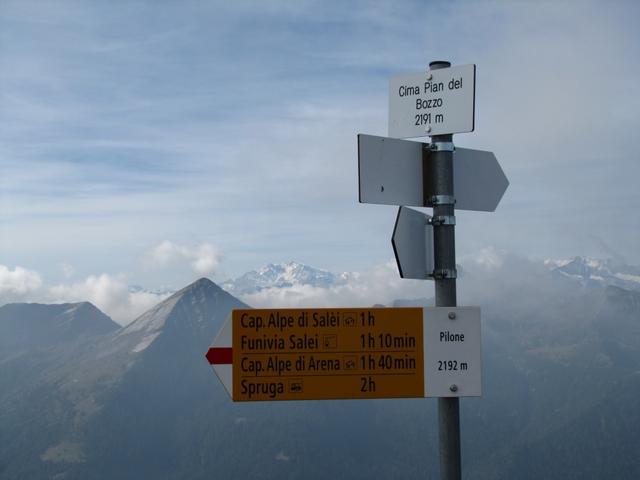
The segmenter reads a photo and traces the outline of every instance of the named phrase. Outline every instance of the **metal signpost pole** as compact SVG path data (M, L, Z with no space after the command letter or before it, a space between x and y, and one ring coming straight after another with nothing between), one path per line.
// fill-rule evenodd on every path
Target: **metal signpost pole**
M438 397L438 417L440 452L440 479L461 480L461 462L459 397L482 397L481 314L479 307L458 307L456 297L455 210L495 211L509 183L493 152L453 147L453 134L473 131L475 124L475 64L452 66L448 61L430 62L430 70L391 78L389 84L389 138L358 134L359 202L399 206L391 241L401 277L435 281L435 308L383 308L234 310L207 352L206 358L234 401L310 400L360 398ZM433 217L416 210L410 207L433 207ZM431 136L428 144L407 139Z
M457 305L456 294L455 228L453 177L453 149L452 134L432 135L430 150L423 152L423 163L425 199L433 205L433 220L435 300L436 307L453 307ZM444 398L438 398L438 413L440 453L440 479L445 480L459 480L461 476L459 397ZM431 70L451 67L450 61L436 61L429 64ZM457 386L451 385L451 390L456 392Z

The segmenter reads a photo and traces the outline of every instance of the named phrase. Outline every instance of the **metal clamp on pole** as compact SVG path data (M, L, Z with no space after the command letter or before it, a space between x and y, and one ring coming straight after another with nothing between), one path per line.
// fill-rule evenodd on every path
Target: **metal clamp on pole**
M456 279L457 277L457 270L453 269L441 269L437 270L434 270L431 276L436 279Z
M431 196L431 206L442 205L454 205L456 201L454 196L448 195L435 195Z
M451 152L455 151L455 147L453 143L454 142L434 142L429 144L429 149L432 151L446 151Z
M441 216L437 216L431 217L428 221L428 223L434 226L443 225L456 225L456 221L455 216L451 215L439 215Z

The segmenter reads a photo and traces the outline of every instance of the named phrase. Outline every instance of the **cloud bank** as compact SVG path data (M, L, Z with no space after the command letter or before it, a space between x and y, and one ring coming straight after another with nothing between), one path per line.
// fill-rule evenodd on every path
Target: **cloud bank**
M535 319L537 312L543 315L554 309L561 311L563 305L570 297L583 295L585 291L581 282L552 273L552 268L567 264L568 260L549 259L545 260L532 259L504 250L485 248L473 254L460 257L458 261L458 305L480 305L486 312L496 311L496 305L503 312L530 311ZM237 295L240 299L252 307L259 308L366 307L378 304L393 305L396 300L407 300L429 305L433 304L434 282L429 280L409 280L400 278L395 261L391 260L365 271L343 273L338 283L325 287L297 284L285 287L267 288L251 294ZM12 269L0 264L0 303L37 301L51 303L90 301L120 324L126 325L144 312L169 296L172 292L153 292L129 287L126 275L91 275L77 282L46 285L39 273L19 266ZM176 249L170 246L168 258L173 258ZM552 306L551 299L557 304Z
M54 303L71 303L89 301L121 325L128 324L151 307L168 297L171 293L159 293L144 291L131 291L125 275L111 275L107 274L91 275L78 282L47 285L38 272L19 266L12 269L4 265L0 265L0 305L8 303L21 302Z
M156 293L144 291L131 291L124 275L114 275L103 274L99 275L91 275L82 281L69 284L60 284L49 287L46 291L46 297L50 303L70 303L84 301L88 301L92 303L118 323L124 325L129 323L159 302L168 297L169 293Z
M170 295L173 290L153 291L131 286L131 274L119 273L113 274L105 273L88 275L83 279L73 279L76 272L74 267L68 263L64 262L57 265L62 274L62 281L44 281L42 273L20 266L11 267L0 264L0 305L15 302L62 303L70 303L88 301L92 303L119 324L126 325L150 308ZM184 270L185 283L195 280L194 276L210 276L216 271L220 264L222 257L220 250L211 242L202 242L191 245L180 244L165 240L144 252L142 263L151 270L163 269L168 270L170 275L180 270Z
M0 298L9 297L17 299L24 297L28 297L31 293L40 289L42 285L42 281L41 276L37 272L18 266L11 270L8 266L0 265Z
M510 311L510 306L518 305L533 312L549 307L540 303L542 299L560 299L580 294L580 282L573 282L555 277L551 273L552 267L569 262L565 260L547 260L531 259L515 253L490 247L458 258L457 305L472 305L487 306L489 312L494 305L502 305L502 311ZM418 300L423 304L433 305L435 293L434 281L428 280L408 280L399 277L395 261L391 260L366 271L345 274L343 282L327 287L316 287L308 285L293 285L289 287L264 289L258 292L239 296L243 301L253 307L271 308L280 307L365 307L377 304L392 305L397 300Z

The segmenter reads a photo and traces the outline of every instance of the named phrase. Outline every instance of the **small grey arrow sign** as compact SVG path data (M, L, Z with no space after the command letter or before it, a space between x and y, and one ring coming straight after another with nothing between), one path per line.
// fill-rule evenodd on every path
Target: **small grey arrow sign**
M431 207L429 191L426 196L423 187L423 168L422 155L426 144L412 141L358 134L359 185L359 202L365 203L418 206ZM495 156L492 152L461 148L457 148L453 153L454 193L456 200L455 208L464 210L485 211L495 211L509 183Z
M454 193L456 200L455 208L459 209L492 212L496 209L509 184L508 180L495 156L492 152L456 147L453 157Z
M433 229L429 222L430 216L418 211L404 207L399 207L392 238L392 244L401 278L422 279L432 278L434 269Z

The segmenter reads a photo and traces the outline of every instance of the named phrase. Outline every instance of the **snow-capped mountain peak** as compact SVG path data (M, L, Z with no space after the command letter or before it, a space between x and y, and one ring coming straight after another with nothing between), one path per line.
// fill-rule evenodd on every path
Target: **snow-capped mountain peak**
M570 259L562 260L546 260L545 265L552 270L554 274L569 278L579 282L586 286L597 286L610 285L630 289L640 289L640 268L628 265L621 265L609 259L597 259L586 257L577 256Z
M284 288L299 285L307 285L319 287L328 287L344 281L344 275L336 275L326 270L318 269L296 262L287 262L289 263L269 264L264 266L256 270L251 271L233 280L228 280L222 284L222 288L235 295L239 295L255 293L265 289L274 288Z

